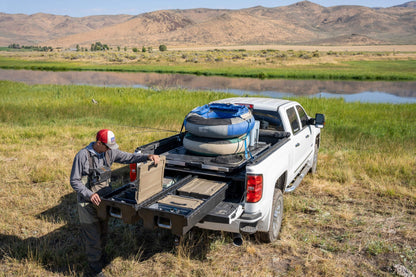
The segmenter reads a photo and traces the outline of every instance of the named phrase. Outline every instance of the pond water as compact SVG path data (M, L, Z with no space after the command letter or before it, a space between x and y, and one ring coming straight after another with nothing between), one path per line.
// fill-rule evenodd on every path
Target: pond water
M13 70L0 69L0 80L7 80L32 84L50 84L108 86L137 87L161 89L166 88L182 88L190 90L203 90L228 92L240 95L262 95L277 98L291 96L304 96L328 98L337 97L342 98L349 102L392 103L396 104L403 103L416 103L416 81L395 82L379 81L337 81L270 79L238 78L211 76L200 76L181 74L140 73L118 72L74 71L55 72L51 71Z

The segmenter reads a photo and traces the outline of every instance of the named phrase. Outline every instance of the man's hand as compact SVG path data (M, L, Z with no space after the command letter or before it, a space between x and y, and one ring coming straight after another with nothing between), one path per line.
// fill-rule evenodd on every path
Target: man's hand
M90 200L94 205L99 206L99 205L101 201L101 200L98 194L96 193L94 193L90 198Z
M155 162L154 163L156 166L160 160L160 159L159 155L155 155L151 154L152 155L148 155L148 159Z

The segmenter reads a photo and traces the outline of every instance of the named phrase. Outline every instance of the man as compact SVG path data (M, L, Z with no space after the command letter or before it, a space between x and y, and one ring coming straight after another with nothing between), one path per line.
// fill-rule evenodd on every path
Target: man
M89 265L93 274L99 276L104 276L102 269L104 265L104 248L106 243L106 239L108 226L108 220L98 219L96 207L100 205L101 197L111 191L109 174L111 165L115 162L124 164L139 163L149 160L154 161L156 165L159 161L159 155L132 154L120 151L113 132L107 129L103 129L97 133L95 142L91 142L88 146L78 152L74 159L70 179L70 183L77 194L77 205L79 217Z

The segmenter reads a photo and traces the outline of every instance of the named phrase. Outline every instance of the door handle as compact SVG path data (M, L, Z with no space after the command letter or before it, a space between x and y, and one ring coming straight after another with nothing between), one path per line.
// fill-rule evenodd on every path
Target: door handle
M295 147L299 147L300 145L300 143L297 143L295 146Z
M309 134L307 135L306 136L305 138L309 138Z

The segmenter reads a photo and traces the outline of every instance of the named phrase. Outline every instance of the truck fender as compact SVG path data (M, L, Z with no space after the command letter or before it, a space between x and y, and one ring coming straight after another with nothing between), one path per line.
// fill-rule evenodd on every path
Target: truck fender
M280 176L276 182L273 198L270 204L269 215L265 217L266 221L265 220L266 227L265 231L259 231L256 233L256 237L260 242L269 243L274 241L278 238L280 231L282 221L284 212L283 205L283 189L285 185L286 172Z
M270 231L270 218L272 217L273 211L273 204L276 198L272 197L267 205L267 210L265 216L259 223L257 227L259 231L259 233L266 232L266 233ZM286 171L276 180L275 185L273 191L273 195L275 194L277 190L281 191L281 193L283 193L286 185L287 179L287 173Z

